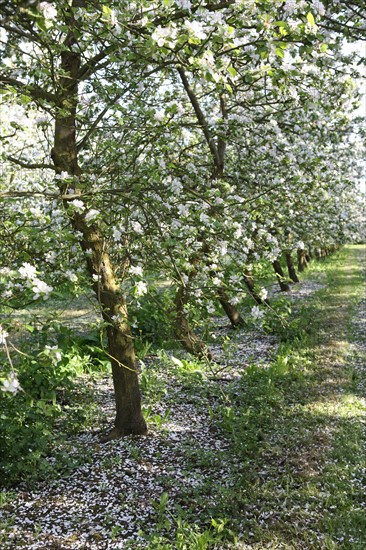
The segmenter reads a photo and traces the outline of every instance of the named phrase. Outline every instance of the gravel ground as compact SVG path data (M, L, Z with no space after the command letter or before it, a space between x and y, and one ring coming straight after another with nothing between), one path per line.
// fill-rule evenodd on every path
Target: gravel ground
M254 358L256 363L267 364L276 346L274 337L237 331L234 339L236 343L229 354L216 344L213 351L220 359L220 365L199 375L196 391L187 391L182 378L165 372L165 363L160 382L164 382L163 399L151 406L151 414L167 418L159 425L151 426L147 437L131 437L101 445L97 432L82 433L68 442L67 449L70 457L80 461L80 455L84 455L84 462L67 476L41 483L31 491L22 485L14 490L14 499L4 506L0 513L0 535L6 531L2 527L6 521L7 542L3 543L3 549L73 549L98 550L124 548L148 548L141 536L141 531L148 533L160 526L159 500L165 492L170 496L166 507L179 504L198 513L215 502L216 494L207 490L207 485L229 487L235 478L236 466L235 457L229 462L220 459L230 445L212 421L210 411L215 409L219 394L227 382L235 380ZM103 412L99 430L113 422L114 408L112 385L109 377L96 382L96 397ZM366 331L365 303L363 302L354 323L360 338L353 343L353 354L362 369L361 355L366 351L362 336ZM293 286L290 299L305 297L324 286L324 281L306 282ZM206 502L201 503L197 497L200 487L205 487ZM211 458L206 465L200 459L197 450ZM220 336L228 329L220 328ZM144 367L149 370L149 360ZM192 493L192 500L186 497ZM51 455L50 462L56 460Z

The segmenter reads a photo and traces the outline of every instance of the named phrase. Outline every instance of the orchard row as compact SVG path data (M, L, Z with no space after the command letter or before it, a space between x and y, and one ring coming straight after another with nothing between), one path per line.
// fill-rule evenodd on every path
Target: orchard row
M214 1L162 0L100 4L83 0L56 0L51 3L14 3L1 9L1 65L3 174L1 180L1 300L4 307L16 308L34 300L43 300L68 288L76 292L91 285L97 299L106 332L116 394L116 421L110 437L147 431L141 412L134 346L133 329L138 326L142 299L161 305L164 293L170 294L168 311L178 340L191 352L211 359L209 350L191 328L190 317L205 319L220 304L234 326L243 322L239 306L247 295L252 301L252 316L259 321L270 307L267 289L256 279L263 265L271 265L282 291L289 288L280 260L286 260L290 281L297 281L294 254L302 271L310 256L322 256L346 242L361 242L365 203L360 194L365 133L357 114L361 96L356 85L364 59L359 54L345 55L343 42L365 40L365 13L357 2L279 1ZM5 384L7 391L18 391L15 371ZM0 336L5 347L10 327L4 325Z

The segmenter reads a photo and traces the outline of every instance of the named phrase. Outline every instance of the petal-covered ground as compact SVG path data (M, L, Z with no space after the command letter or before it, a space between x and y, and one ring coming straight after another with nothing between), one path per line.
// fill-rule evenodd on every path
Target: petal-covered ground
M233 396L240 398L241 375L253 363L267 368L277 349L276 338L257 331L232 331L221 323L218 328L218 342L223 334L230 334L230 349L219 344L212 346L218 363L212 366L172 360L169 354L147 358L142 366L143 388L151 397L143 404L149 423L149 435L145 437L131 437L100 444L100 433L113 423L114 405L111 381L106 377L93 382L101 413L93 430L73 437L63 446L73 467L66 472L29 490L22 485L2 495L3 504L0 513L0 531L1 549L70 549L169 548L158 543L154 536L182 529L179 518L189 518L191 524L186 548L326 548L326 541L315 529L309 545L302 541L298 545L281 541L257 543L249 526L270 529L282 522L296 522L300 516L303 528L313 529L315 520L321 514L320 505L324 499L314 495L314 505L310 492L306 506L289 501L293 481L289 479L290 490L284 483L284 476L291 472L295 479L315 479L326 463L324 456L328 448L332 430L325 422L314 426L311 443L305 448L290 448L287 454L279 445L277 432L268 438L266 450L262 450L262 467L253 476L253 484L262 483L260 502L253 499L248 509L243 503L243 521L237 520L234 542L200 547L194 534L220 530L220 522L224 530L226 519L213 516L220 508L220 500L228 499L240 473L246 467L231 448L231 435L219 427L217 411L221 411L221 419L233 414ZM365 302L361 302L353 323L356 338L352 345L352 359L357 369L364 369ZM324 287L326 281L321 277L293 286L291 300L299 300ZM277 484L278 509L268 509L266 505L266 490ZM296 430L301 433L302 415L308 404L303 403ZM245 530L247 542L253 535L253 544L240 542ZM60 449L55 448L55 455L48 458L52 464ZM230 386L230 401L226 393ZM355 484L363 482L355 478Z

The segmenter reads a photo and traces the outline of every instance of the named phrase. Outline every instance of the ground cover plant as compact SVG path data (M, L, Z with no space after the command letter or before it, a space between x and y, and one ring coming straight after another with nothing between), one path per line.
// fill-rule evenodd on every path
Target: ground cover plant
M99 430L108 425L114 410L109 379L103 376L88 379L103 413L91 423L80 418L74 435L65 431L48 449L47 461L53 468L45 480L41 469L26 473L26 480L1 491L1 544L5 548L301 548L363 548L366 538L364 516L365 475L364 462L365 436L364 301L360 301L364 288L365 247L349 247L314 265L300 284L291 291L291 339L265 326L259 331L231 330L225 321L216 333L217 363L210 364L184 355L178 350L146 353L142 364L143 409L148 422L150 435L142 438L130 437L101 444Z

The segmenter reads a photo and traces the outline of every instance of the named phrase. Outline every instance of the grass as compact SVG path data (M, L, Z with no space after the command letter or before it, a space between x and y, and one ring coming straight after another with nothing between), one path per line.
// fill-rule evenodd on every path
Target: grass
M281 345L277 357L268 370L252 367L242 378L239 392L232 396L232 409L223 411L221 424L232 440L232 451L242 462L229 514L244 532L243 540L253 545L278 544L288 547L364 548L366 543L365 504L365 478L364 457L366 439L364 427L365 403L357 393L354 368L348 363L349 343L349 325L355 305L364 292L361 269L357 259L357 249L350 247L321 264L327 276L327 287L317 292L307 305L310 317L303 308L301 322L298 328L299 336ZM249 518L242 520L240 510L251 510Z

